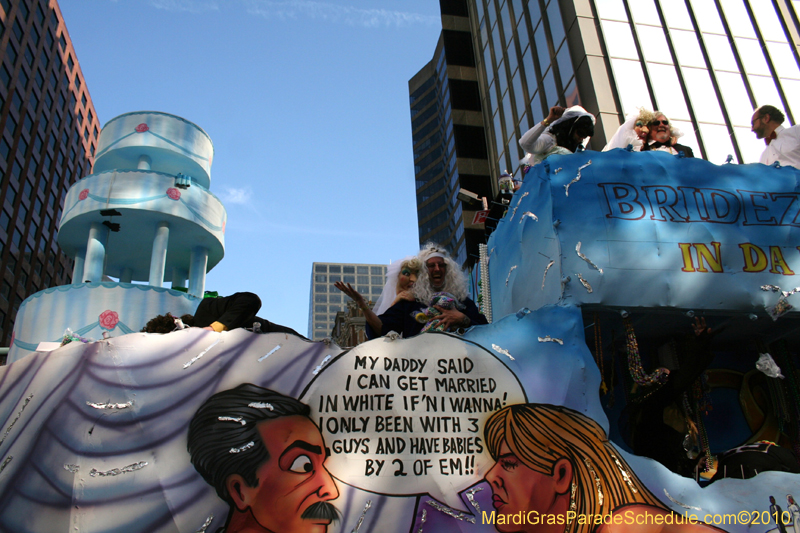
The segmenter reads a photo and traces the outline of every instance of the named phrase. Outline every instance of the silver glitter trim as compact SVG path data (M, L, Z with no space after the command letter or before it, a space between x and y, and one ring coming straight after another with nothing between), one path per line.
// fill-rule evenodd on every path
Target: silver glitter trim
M13 456L8 456L3 462L1 466L0 464L0 473L2 473L8 464L13 460Z
M593 290L591 286L588 281L585 280L580 273L576 274L580 282L587 291L587 292L592 294Z
M554 174L558 174L559 172L563 170L563 169L564 168L560 167L554 170Z
M638 493L638 491L634 485L629 474L623 467L618 458L612 453L611 456L618 468L623 477L624 482L629 486L630 490L634 493Z
M441 512L458 520L462 521L466 521L470 523L475 524L475 518L464 513L459 511L457 512L451 508L440 505L438 502L429 499L426 503L431 506L435 509Z
M471 505L479 512L481 512L480 506L476 500L475 502L474 495L475 493L483 490L483 487L478 487L471 489L465 493L466 496Z
M206 354L210 350L215 346L221 341L221 334L219 338L218 338L209 346L199 354L183 365L183 370L189 367Z
M255 445L254 441L250 441L250 442L238 448L231 448L229 451L230 454L237 454L247 450L255 446Z
M779 287L775 285L763 285L760 287L762 291L780 292L780 287Z
M351 533L357 533L361 527L366 515L372 504L372 500L367 500L367 501L360 517L357 522L355 527L352 529Z
M270 411L274 411L274 407L269 403L265 402L252 402L248 404L248 407L259 409L269 409Z
M589 459L584 456L584 462L595 480L595 484L597 489L598 495L598 502L597 504L598 508L601 508L604 500L601 484L600 478L595 471Z
M689 509L700 511L702 510L702 508L688 505L681 502L673 498L668 492L666 488L663 488L664 492L668 499L672 502L684 508Z
M520 220L520 224L527 217L531 218L535 221L538 221L538 217L533 213L530 211L526 211L522 216Z
M111 470L105 471L99 471L96 469L92 469L89 473L91 477L109 477L116 476L137 471L142 469L149 464L143 461L120 468L115 468Z
M0 446L5 441L9 434L12 429L21 416L23 412L26 407L30 402L33 396L33 392L24 400L22 405L15 418L10 424L4 433L3 437L0 441Z
M603 274L603 270L595 264L583 254L580 251L582 243L579 241L576 246L576 251L577 255L595 269L599 271L602 275Z
M96 409L103 410L107 409L114 410L120 410L132 407L133 403L131 400L125 403L109 403L111 402L103 403L95 403L86 401L86 405Z
M538 337L538 341L541 343L548 342L558 343L556 344L562 345L564 344L562 339L558 338L553 338L549 335L544 336L546 337Z
M242 417L220 416L219 415L218 420L218 421L227 422L235 422L239 423L243 426L247 425L246 424L246 422Z
M70 464L64 464L63 467L65 470L74 473L78 473L79 471L79 467L78 465Z
M421 525L417 533L423 533L423 527L427 519L427 509L423 509L422 512L422 516L420 522Z
M566 196L569 197L569 189L572 184L578 182L581 178L581 171L593 163L590 159L587 163L579 167L577 173L576 177L571 180L568 184L564 185L565 189Z
M508 286L511 274L517 267L517 265L515 265L510 268L507 278L505 282L505 285Z
M504 355L508 357L512 361L516 359L505 349L495 344L492 344L492 348L499 353Z
M280 344L275 347L269 352L258 359L257 362L261 362L267 358L281 348Z
M800 292L800 287L797 287L789 291L782 291L782 295L785 297L787 297L796 293Z
M213 521L214 515L210 515L205 521L201 527L194 532L196 533L206 533L207 530Z
M509 219L509 222L513 221L514 217L519 206L520 205L518 205L513 208L511 215Z
M510 219L509 217L509 222L511 222L515 216L516 212L520 205L524 197L525 197L530 193L526 192L520 196L520 197L516 205L513 210Z
M332 359L332 355L328 354L323 360L320 364L320 365L315 368L313 372L313 375L318 375L319 373L326 364Z
M549 270L553 265L555 261L551 260L546 267L544 271L542 282L542 287L541 285L542 290L544 289L546 276Z

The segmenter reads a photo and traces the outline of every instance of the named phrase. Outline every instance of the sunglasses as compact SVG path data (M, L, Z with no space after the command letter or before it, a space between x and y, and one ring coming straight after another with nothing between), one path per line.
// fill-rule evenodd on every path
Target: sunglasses
M670 125L668 120L656 120L649 123L649 124L653 126L657 126L660 124L666 126Z

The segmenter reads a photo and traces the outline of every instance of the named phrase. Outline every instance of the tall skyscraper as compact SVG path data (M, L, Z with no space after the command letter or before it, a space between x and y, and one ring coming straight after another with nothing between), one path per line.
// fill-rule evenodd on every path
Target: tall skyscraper
M466 2L444 0L440 3L443 29L431 61L420 70L409 82L419 233L420 244L433 241L445 246L460 264L471 264L477 256L477 244L483 241L483 228L473 229L470 218L474 213L466 212L457 197L460 187L482 196L491 196L492 192L487 147L474 53Z
M319 340L330 336L335 323L336 313L340 311L346 311L346 302L349 298L336 288L333 283L340 281L352 285L365 299L374 303L380 295L385 282L386 266L370 264L321 263L314 262L312 267L309 310L308 337L313 340Z
M799 2L786 0L677 0L500 0L468 0L485 120L489 126L491 170L515 167L522 154L517 142L522 134L545 117L550 106L581 104L598 119L592 149L601 149L627 115L637 113L637 107L662 110L685 134L680 142L694 148L695 155L722 164L730 153L740 163L756 162L764 146L750 131L753 108L769 103L785 111L789 123L794 124L800 112Z
M26 297L44 288L71 283L72 263L61 251L56 240L56 232L64 197L70 185L90 171L100 126L57 2L53 0L0 0L0 133L0 260L0 343L8 345L17 310Z

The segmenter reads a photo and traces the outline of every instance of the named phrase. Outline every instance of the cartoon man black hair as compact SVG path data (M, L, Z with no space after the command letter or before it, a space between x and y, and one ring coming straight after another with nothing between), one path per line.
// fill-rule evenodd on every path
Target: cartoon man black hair
M309 417L310 408L297 400L252 384L243 384L235 388L220 392L210 397L196 412L189 425L188 448L193 466L231 507L224 533L297 533L301 532L326 533L328 525L339 518L339 511L327 501L338 498L339 494L336 484L324 465L327 452L321 433Z

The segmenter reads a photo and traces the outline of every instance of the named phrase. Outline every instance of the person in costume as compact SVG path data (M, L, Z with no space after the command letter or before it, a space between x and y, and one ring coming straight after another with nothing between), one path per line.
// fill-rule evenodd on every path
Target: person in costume
M396 261L387 266L386 280L380 296L371 310L363 296L350 285L339 281L334 283L335 287L352 299L363 312L367 322L366 333L368 338L374 338L377 332L381 332L382 324L378 315L383 314L387 309L401 300L414 301L412 290L421 266L421 261L415 256L409 256L400 261Z
M430 306L435 294L443 292L450 293L458 304L451 309L436 306L441 314L437 316L438 324L444 331L453 331L475 325L488 323L475 304L468 296L467 277L443 247L434 243L427 243L419 253L418 257L422 265L416 282L413 287L413 300L401 299L379 316L382 323L381 334L385 335L393 331L401 334L406 338L419 334L426 324L416 321L416 315L422 310Z
M297 400L274 391L251 384L242 384L237 387L214 394L196 411L189 425L187 447L192 465L203 478L230 507L225 527L216 531L226 533L325 533L332 522L338 520L340 513L329 501L340 497L337 486L324 464L328 454L322 435L310 417L310 408Z
M787 495L787 509L790 514L792 520L794 532L796 533L800 533L800 508L794 499L792 495Z
M649 133L646 142L641 146L641 151L663 151L675 155L682 153L686 157L694 157L693 151L690 147L677 143L677 139L683 135L677 128L674 128L668 118L661 111L654 111L655 116L648 124Z
M769 496L770 504L769 510L770 520L776 522L779 533L787 533L783 515L784 513L781 507L777 504L775 499L773 496Z
M607 151L618 148L626 149L630 145L633 151L640 151L644 143L647 142L649 131L648 125L656 118L654 112L640 107L638 115L631 115L618 129L607 145L602 150Z
M570 408L541 404L515 404L497 411L485 422L484 435L487 451L496 462L485 476L493 492L493 522L497 530L503 533L520 533L541 532L563 533L658 532L663 533L720 531L703 523L690 523L689 519L668 509L639 479L622 456L608 440L606 433L594 420ZM597 523L587 517L620 517L624 523ZM523 524L512 520L521 513L525 519ZM660 518L660 524L654 524L656 516Z
M583 149L584 140L594 134L595 117L580 106L574 106L567 109L559 106L555 106L550 109L549 115L542 121L526 132L519 141L520 145L527 154L520 162L525 165L534 166L552 154L570 154Z
M238 328L253 328L255 323L259 324L258 329L260 333L282 332L305 338L294 330L285 326L273 323L255 315L261 307L261 300L257 295L249 292L239 292L227 297L208 297L201 300L193 316L188 314L176 318L170 314L160 315L150 320L141 331L151 333L168 333L186 327L198 327L217 332L226 331Z
M800 126L796 125L785 129L782 125L785 120L784 114L774 106L765 105L758 108L754 113L751 119L751 129L758 139L764 139L766 144L765 148L760 158L760 162L767 165L771 165L776 162L783 166L791 166L800 169Z

